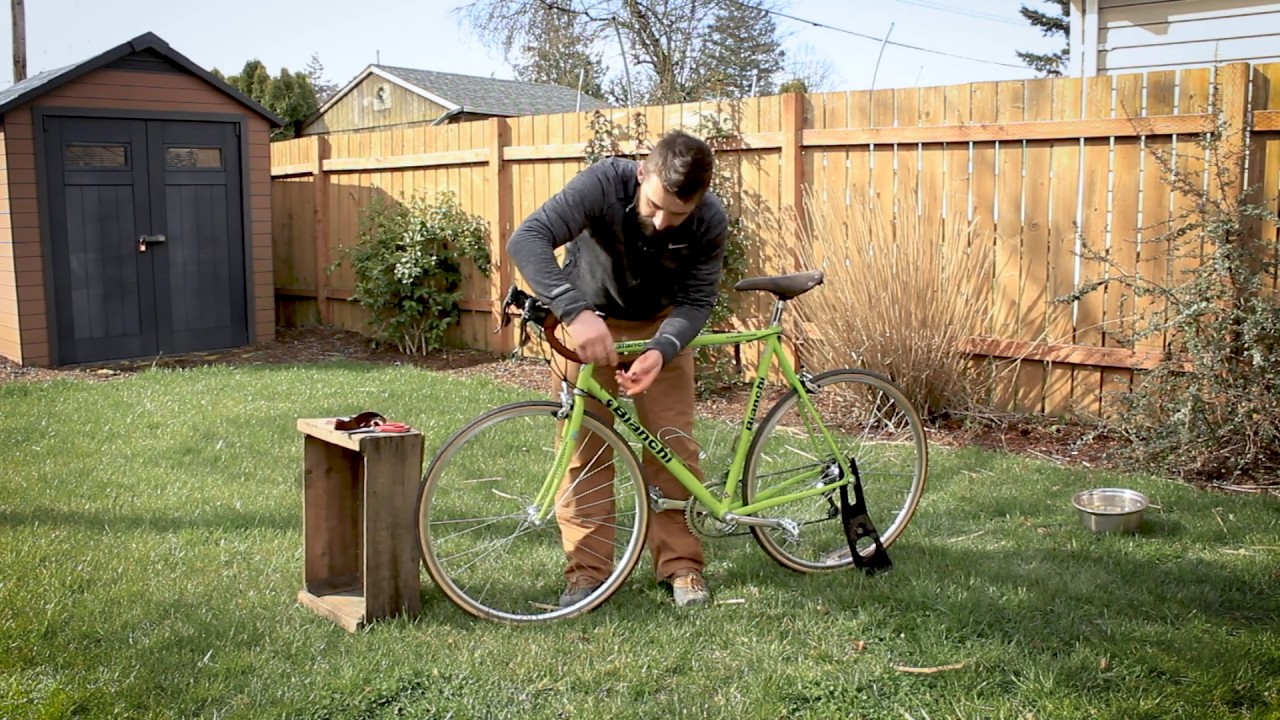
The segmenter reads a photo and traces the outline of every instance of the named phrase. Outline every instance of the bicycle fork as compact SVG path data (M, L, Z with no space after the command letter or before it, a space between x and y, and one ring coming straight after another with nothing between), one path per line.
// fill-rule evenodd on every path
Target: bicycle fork
M585 403L575 403L573 390L567 382L562 380L561 407L555 414L556 419L567 423L560 447L557 450L553 464L532 504L526 510L529 522L535 525L541 525L549 519L554 512L554 505L561 479L568 470L585 412Z

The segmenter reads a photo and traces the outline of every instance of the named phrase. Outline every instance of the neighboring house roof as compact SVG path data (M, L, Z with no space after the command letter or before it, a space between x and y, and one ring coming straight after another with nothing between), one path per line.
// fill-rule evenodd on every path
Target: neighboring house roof
M137 54L152 54L200 78L231 98L262 116L276 127L282 126L285 122L269 110L171 48L167 43L153 33L144 34L79 63L41 72L0 91L0 114L29 102L48 92L97 70Z
M579 94L576 89L558 85L489 78L388 66L376 66L381 69L440 97L470 113L511 116L561 113L583 109L587 110L605 107L605 103L596 98L582 95L579 109Z
M382 65L370 65L324 103L303 125L311 124L370 75L379 76L448 109L450 115L465 113L510 117L514 116L552 114L609 107L604 101L564 86L457 74Z

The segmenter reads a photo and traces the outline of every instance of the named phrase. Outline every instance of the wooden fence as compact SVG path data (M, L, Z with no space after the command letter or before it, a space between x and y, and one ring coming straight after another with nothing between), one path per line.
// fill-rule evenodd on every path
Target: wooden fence
M1068 305L1051 301L1105 271L1077 256L1079 237L1106 244L1125 269L1152 277L1177 272L1186 261L1166 258L1142 243L1188 208L1189 200L1169 189L1150 151L1175 151L1183 169L1202 170L1187 146L1225 118L1227 147L1247 147L1248 166L1231 170L1237 191L1246 176L1273 205L1280 190L1280 91L1269 93L1271 80L1280 78L1280 64L1230 66L1082 79L1052 79L754 98L734 105L732 121L741 138L717 160L733 170L741 191L733 202L757 245L750 264L752 274L799 270L785 218L799 211L807 193L825 203L843 203L853 212L866 211L859 194L916 195L930 209L926 223L975 222L995 243L991 274L977 279L993 311L983 327L974 328L968 347L974 356L1019 361L999 393L1004 408L1055 414L1099 412L1104 392L1131 382L1134 371L1153 366L1162 348L1160 339L1126 347L1115 338L1138 317L1158 310L1150 301L1107 291ZM321 321L361 330L363 311L347 301L353 281L348 267L325 273L339 246L353 245L360 213L379 194L397 198L452 189L465 209L488 220L495 266L491 278L473 277L466 284L465 316L456 338L474 348L509 351L514 334L494 335L497 299L518 276L503 248L515 226L582 168L590 114L570 113L439 126L411 126L301 138L272 144L275 269L279 304L287 322ZM639 112L651 139L674 127L695 128L706 114L725 114L727 106L705 103L611 110L619 124ZM767 316L764 300L751 300L739 313L743 321ZM1276 227L1261 228L1274 245Z

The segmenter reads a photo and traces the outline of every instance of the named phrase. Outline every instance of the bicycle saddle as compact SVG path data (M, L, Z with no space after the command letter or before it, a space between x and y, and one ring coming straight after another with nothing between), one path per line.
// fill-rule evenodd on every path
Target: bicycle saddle
M736 284L734 289L738 291L759 290L770 292L782 300L790 300L823 283L824 275L819 269L797 273L744 279Z

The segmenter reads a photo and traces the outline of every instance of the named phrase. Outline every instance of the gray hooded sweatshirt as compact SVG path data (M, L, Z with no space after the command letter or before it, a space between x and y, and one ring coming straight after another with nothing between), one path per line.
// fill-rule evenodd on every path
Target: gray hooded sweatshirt
M565 324L583 310L594 309L609 317L625 320L650 320L670 309L650 344L668 364L704 327L717 297L727 239L728 219L719 199L709 190L691 215L680 225L646 236L637 216L638 162L621 158L607 158L585 169L523 222L508 240L508 252L534 293ZM553 250L569 243L564 268L557 263Z

